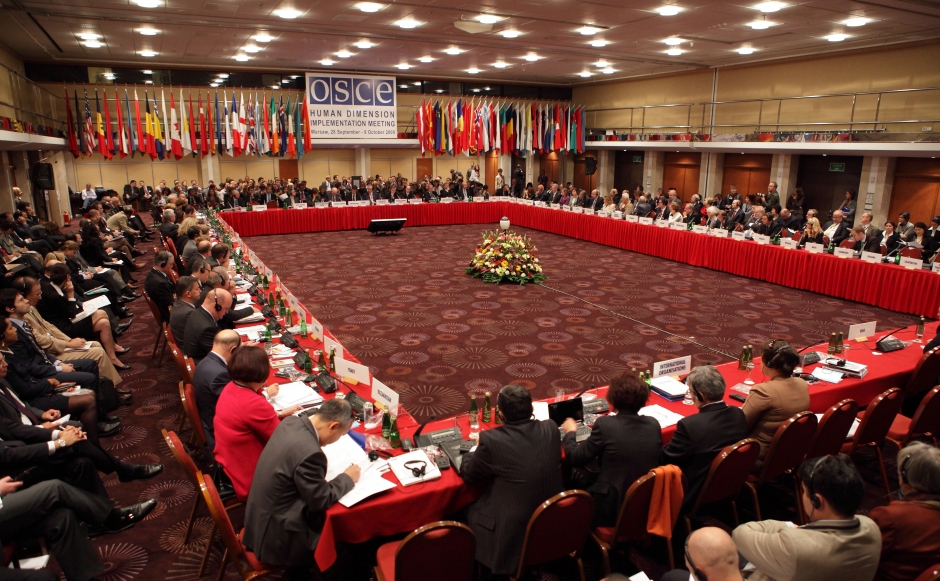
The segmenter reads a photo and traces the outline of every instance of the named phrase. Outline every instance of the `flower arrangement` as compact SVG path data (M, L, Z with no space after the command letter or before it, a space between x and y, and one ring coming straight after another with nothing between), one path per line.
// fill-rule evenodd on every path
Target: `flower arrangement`
M526 282L539 283L546 279L537 256L537 250L528 237L507 230L501 231L484 232L481 245L476 248L474 257L465 272L476 278L482 278L485 283L498 283L505 281L515 282L523 286Z

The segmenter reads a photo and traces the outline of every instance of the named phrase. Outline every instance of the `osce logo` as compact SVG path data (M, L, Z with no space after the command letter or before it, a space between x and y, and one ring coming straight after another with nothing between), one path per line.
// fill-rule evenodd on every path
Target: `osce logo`
M395 79L387 77L369 77L345 76L341 77L319 76L311 76L307 78L309 101L311 105L335 105L380 106L393 107L395 103Z

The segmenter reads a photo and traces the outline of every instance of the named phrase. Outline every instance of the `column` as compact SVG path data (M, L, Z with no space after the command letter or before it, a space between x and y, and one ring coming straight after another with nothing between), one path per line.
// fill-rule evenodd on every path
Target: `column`
M354 150L355 154L355 174L364 177L371 175L371 148L358 148Z
M17 186L22 192L24 200L31 203L34 210L37 206L34 200L34 194L31 181L29 178L29 164L26 151L11 151L9 154L10 165L14 166L13 173Z
M777 190L779 194L782 207L786 207L786 201L796 184L799 165L799 156L787 154L774 154L772 159L771 176L771 181L777 182Z
M721 190L723 178L724 153L703 153L702 158L702 163L700 167L699 193L703 200L718 194L724 194Z
M559 181L563 184L569 182L574 182L574 167L575 153L567 153L560 157L563 165L562 177Z
M218 155L209 155L200 159L199 172L199 182L202 187L207 187L210 180L218 184L222 178Z
M881 225L887 220L892 218L889 214L891 198L893 187L896 161L896 157L865 156L863 163L856 212L859 217L864 211L871 211L873 215L872 224Z
M10 152L6 151L0 151L0 212L13 212L15 208L13 203L12 184L13 186L12 174L10 167Z
M498 157L498 169L503 169L503 176L506 183L511 185L512 167L512 156L509 154L501 153Z
M68 168L71 164L72 157L70 153L66 151L56 151L47 161L53 165L53 175L56 189L48 192L49 198L49 207L51 216L51 220L61 226L64 225L63 213L71 213L71 209L68 191ZM85 189L83 184L80 189Z
M608 193L613 186L614 181L616 152L608 149L602 149L597 151L597 188L599 191L599 195L604 196Z
M526 183L535 183L539 173L538 166L538 159L530 153L525 158L524 170L525 174L525 182L523 186L524 188Z
M644 156L643 177L644 175L643 184L644 193L648 198L650 193L655 191L662 184L664 177L664 152L659 150L646 150Z

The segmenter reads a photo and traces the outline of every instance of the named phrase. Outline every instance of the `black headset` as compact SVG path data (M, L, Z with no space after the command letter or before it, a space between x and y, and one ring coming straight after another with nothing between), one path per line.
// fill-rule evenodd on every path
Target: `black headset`
M784 341L775 338L768 346L767 351L771 354L769 358L764 355L763 360L764 364L769 368L776 369L775 362L779 353L783 350L790 347L790 345ZM777 345L779 341L780 345L778 347Z
M411 471L414 477L420 478L425 476L426 472L427 464L425 461L419 460L412 460L404 463L404 468Z
M828 458L825 456L818 459L814 464L809 474L808 478L803 482L806 489L810 502L814 509L819 509L821 505L821 501L815 491L814 478L815 473L820 464Z
M162 254L164 259L162 263L158 264L161 268L166 267L169 262L170 258L170 257L169 253L160 253Z
M909 484L909 483L906 471L906 465L910 460L913 454L909 453L904 459L901 463L899 468L900 476L900 480L899 484Z
M213 289L214 297L214 301L215 303L214 308L216 312L220 312L224 309L223 308L219 302L219 301L217 293L217 289Z
M692 534L691 532L686 538L684 551L685 553L685 558L690 566L691 571L695 578L699 581L708 581L706 573L700 569L696 567L693 561L689 552L689 541Z

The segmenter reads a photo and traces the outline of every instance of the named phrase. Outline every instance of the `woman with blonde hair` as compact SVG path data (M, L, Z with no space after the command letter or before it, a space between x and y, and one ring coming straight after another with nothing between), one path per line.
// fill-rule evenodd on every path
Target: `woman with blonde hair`
M634 208L634 204L629 190L625 189L621 192L621 197L619 207L618 205L618 210L622 212L624 215L628 215L632 213Z
M807 220L802 237L799 244L800 247L805 247L807 242L811 242L819 244L823 244L823 231L818 219L815 217L810 217Z
M616 205L614 204L612 195L608 195L603 198L603 206L597 211L598 215L607 216L611 216L616 209Z

